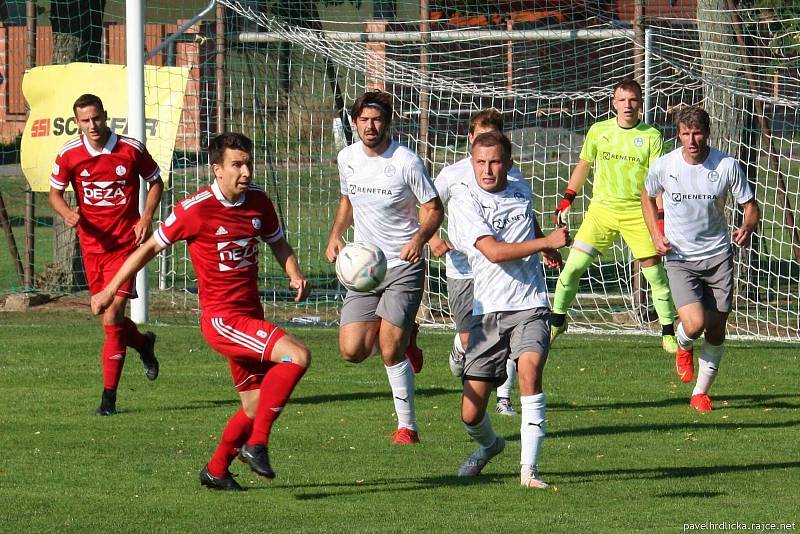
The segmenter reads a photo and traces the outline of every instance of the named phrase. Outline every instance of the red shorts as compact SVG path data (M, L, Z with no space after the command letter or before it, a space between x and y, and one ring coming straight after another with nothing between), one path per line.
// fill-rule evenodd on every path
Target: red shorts
M84 267L91 295L98 293L105 288L128 257L136 250L136 247L131 248L124 247L110 252L96 253L89 253L82 251ZM137 298L135 287L135 277L123 283L115 295L133 299Z
M201 331L209 346L229 360L231 374L235 388L241 392L259 388L267 369L273 365L270 358L273 347L286 334L281 328L264 320L245 316L225 317L203 317L201 319Z

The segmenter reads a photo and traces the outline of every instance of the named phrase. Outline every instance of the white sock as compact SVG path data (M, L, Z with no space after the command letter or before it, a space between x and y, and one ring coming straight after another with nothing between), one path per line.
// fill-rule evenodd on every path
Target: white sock
M497 436L492 427L491 420L487 413L483 418L476 426L464 425L467 432L470 437L481 446L485 448L491 447L495 443Z
M465 349L463 346L460 335L458 332L455 335L453 344L455 351L459 354L463 356L465 353Z
M716 377L724 349L724 342L719 345L712 345L706 339L702 346L701 353L699 357L699 369L696 383L692 395L703 394L707 394L711 387Z
M398 428L407 428L417 431L414 401L414 396L415 380L413 371L407 359L393 366L385 366L390 386L392 390L393 400L398 422Z
M546 430L545 414L546 410L546 395L543 393L540 394L520 397L521 405L521 426L520 430L521 442L521 465L538 465L541 447L545 436Z
M679 345L685 349L691 349L693 345L694 340L687 336L683 327L682 323L679 324L675 331L676 333L676 339Z
M510 398L516 378L516 366L514 361L509 357L506 361L506 367L507 377L506 381L497 388L497 398Z

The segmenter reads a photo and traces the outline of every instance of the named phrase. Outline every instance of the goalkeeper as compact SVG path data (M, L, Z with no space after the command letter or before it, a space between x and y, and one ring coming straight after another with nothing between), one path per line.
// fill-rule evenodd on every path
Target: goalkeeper
M642 271L652 290L652 298L662 329L662 347L666 352L675 353L677 346L673 324L676 313L671 297L666 273L653 244L642 214L640 195L650 164L662 154L662 137L659 131L641 121L642 92L640 84L632 80L623 80L614 87L612 104L616 117L592 125L588 132L577 163L570 177L568 185L555 213L555 224L567 225L566 215L594 165L593 198L576 236L568 258L557 282L551 318L551 342L567 329L566 314L577 292L579 280L598 255L606 252L620 233L642 267ZM663 224L663 211L659 210L660 224Z

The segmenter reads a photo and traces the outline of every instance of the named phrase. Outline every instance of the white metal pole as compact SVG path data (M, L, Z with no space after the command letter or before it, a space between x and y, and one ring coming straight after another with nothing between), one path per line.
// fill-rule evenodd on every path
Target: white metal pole
M144 103L144 0L126 0L126 61L128 73L128 132L129 136L145 142L144 127L145 118ZM139 325L148 321L148 299L147 266L136 275L136 290L138 294L138 298L131 301L131 319ZM144 210L146 197L147 185L140 177L140 184L139 207L140 213Z
M652 124L653 114L651 96L652 74L652 39L653 37L651 28L645 28L645 38L644 53L645 57L644 78L644 100L643 104L644 110L644 122L648 124Z

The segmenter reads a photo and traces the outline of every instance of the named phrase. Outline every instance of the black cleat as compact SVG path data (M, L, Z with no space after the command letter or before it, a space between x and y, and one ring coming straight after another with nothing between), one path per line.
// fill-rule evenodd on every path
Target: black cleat
M259 475L268 479L275 479L275 473L270 465L268 453L268 448L264 445L259 444L252 446L245 444L240 449L239 455L242 460L249 465L252 471Z
M95 414L99 416L110 416L116 414L116 391L112 390L104 389L102 394L100 406L96 410Z
M217 477L211 474L208 470L208 466L206 464L199 474L199 478L201 485L211 489L227 491L245 491L245 489L234 480L233 476L229 473L222 477Z
M156 339L155 333L148 331L143 334L146 340L145 345L140 349L136 349L139 353L144 367L144 371L147 378L152 381L158 377L159 371L159 363L154 354L154 346Z

